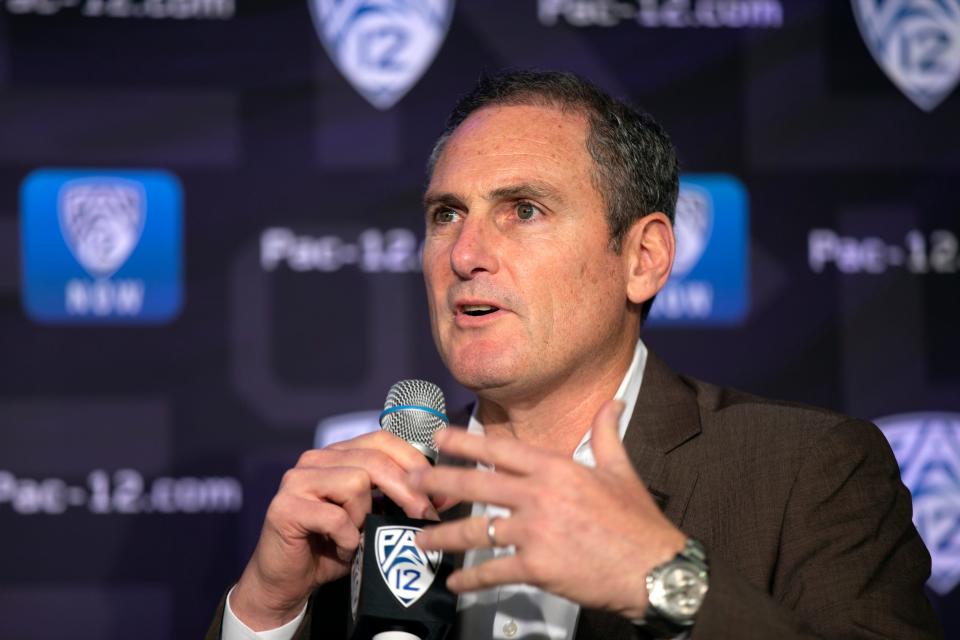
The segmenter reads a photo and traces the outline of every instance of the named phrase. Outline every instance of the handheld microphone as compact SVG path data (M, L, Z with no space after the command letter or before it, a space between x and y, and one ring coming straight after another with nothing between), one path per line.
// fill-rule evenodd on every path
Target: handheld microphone
M434 521L409 518L391 501L384 497L385 513L368 515L365 520L360 544L351 570L351 639L356 640L442 640L456 620L456 597L444 586L453 566L452 559L440 551L422 551L414 542L415 534ZM402 380L390 387L380 419L381 428L396 435L416 448L434 465L439 455L433 434L447 426L445 399L441 390L432 383L420 380Z

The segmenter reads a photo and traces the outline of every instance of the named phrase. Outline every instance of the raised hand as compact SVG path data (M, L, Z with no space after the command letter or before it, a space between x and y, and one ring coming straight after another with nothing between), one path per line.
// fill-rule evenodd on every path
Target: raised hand
M594 417L591 442L597 467L588 468L566 457L537 449L512 438L475 436L454 428L437 435L438 447L447 454L493 465L496 471L447 467L418 467L411 472L411 485L420 491L447 499L497 504L511 510L511 517L495 519L494 532L497 546L515 546L515 554L501 556L451 574L447 585L457 593L513 583L528 583L588 607L612 610L632 619L641 618L647 606L646 575L652 567L673 557L682 548L687 537L664 517L636 473L619 438L617 423L623 405L615 400L605 403ZM417 539L421 548L457 551L491 546L487 517L471 517L427 528Z

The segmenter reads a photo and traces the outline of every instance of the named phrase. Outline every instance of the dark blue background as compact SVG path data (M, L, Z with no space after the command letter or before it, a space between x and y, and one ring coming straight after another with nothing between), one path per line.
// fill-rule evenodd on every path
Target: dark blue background
M930 114L919 110L886 78L865 47L847 1L785 0L782 28L651 28L628 22L610 28L540 24L535 2L460 0L441 52L419 82L389 111L374 110L342 77L317 37L306 0L239 1L230 19L183 20L82 17L77 10L16 15L0 6L0 471L25 479L59 479L84 487L92 470L105 470L117 491L117 470L134 469L151 490L157 478L236 478L243 490L242 509L188 511L186 497L178 514L101 512L75 506L60 514L21 512L0 501L0 638L125 638L134 624L143 639L199 637L223 592L240 573L255 543L266 506L283 472L312 441L318 420L378 406L391 382L408 376L432 379L446 389L451 405L467 400L438 361L430 335L419 272L369 272L349 263L331 271L262 268L259 241L265 229L282 226L303 237L335 236L352 244L366 230L409 229L421 235L424 162L453 102L486 69L535 66L575 71L652 112L673 135L685 173L726 173L741 179L750 201L750 308L742 324L727 327L649 328L643 338L678 371L770 396L816 404L867 418L919 411L960 412L960 279L956 273L913 273L900 266L880 274L813 271L808 264L808 233L817 227L903 246L907 231L960 233L960 96L954 94ZM41 326L27 317L21 283L20 186L28 174L41 167L163 169L177 176L183 188L183 307L175 320L159 326ZM951 637L960 637L959 590L933 598Z

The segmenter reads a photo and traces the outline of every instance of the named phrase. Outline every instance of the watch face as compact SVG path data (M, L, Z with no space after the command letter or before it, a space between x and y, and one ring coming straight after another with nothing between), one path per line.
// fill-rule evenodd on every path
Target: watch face
M679 563L667 568L659 577L650 596L651 602L666 615L678 621L690 620L697 613L708 587L701 572L693 565Z

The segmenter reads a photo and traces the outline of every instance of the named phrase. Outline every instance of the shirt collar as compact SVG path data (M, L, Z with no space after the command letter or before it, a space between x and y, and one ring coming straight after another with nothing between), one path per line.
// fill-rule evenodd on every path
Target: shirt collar
M648 352L642 340L637 340L632 361L614 397L624 403L624 409L619 420L619 435L622 442L630 421L642 382ZM595 466L595 461L591 445L591 431L587 431L574 451L573 459L586 466ZM477 417L478 404L474 405L467 428L467 432L482 435L485 430Z

